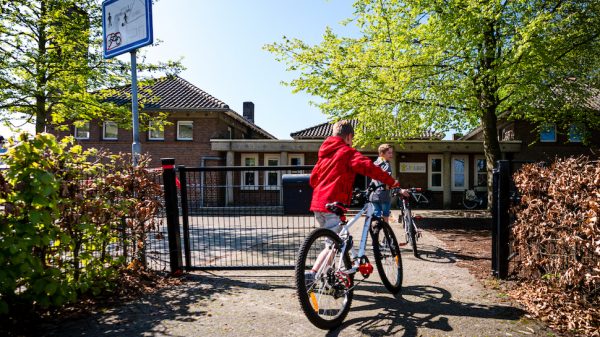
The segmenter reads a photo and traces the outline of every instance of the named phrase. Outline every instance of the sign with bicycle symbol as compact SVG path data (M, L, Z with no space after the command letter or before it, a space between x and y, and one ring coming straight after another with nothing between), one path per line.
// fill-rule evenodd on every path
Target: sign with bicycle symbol
M151 6L151 0L105 0L102 5L103 14L104 58L111 58L136 49L149 44L153 43L153 36Z

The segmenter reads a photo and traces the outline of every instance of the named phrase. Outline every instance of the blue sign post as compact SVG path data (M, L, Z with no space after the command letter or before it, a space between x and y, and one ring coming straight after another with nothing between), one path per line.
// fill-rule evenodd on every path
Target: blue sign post
M111 58L127 52L131 52L132 80L131 88L132 100L132 126L133 132L132 155L133 165L137 166L138 162L138 158L141 152L141 144L139 140L139 121L137 91L137 71L136 52L138 48L148 45L153 43L152 6L151 0L106 0L102 3L103 19L103 50L104 58Z

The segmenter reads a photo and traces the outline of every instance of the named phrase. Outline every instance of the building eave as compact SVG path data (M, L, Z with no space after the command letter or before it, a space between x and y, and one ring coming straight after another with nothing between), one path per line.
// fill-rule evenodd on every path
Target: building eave
M321 140L277 140L273 139L269 140L243 139L239 140L225 139L211 139L211 149L215 151L254 152L317 152L323 141ZM408 153L441 153L445 152L462 153L484 153L483 141L472 140L464 141L459 140L455 141L451 140L443 141L413 140L415 141L407 141L402 144L393 144L397 152ZM522 141L501 141L500 146L501 152L520 152ZM362 152L377 152L377 147L363 147L357 149Z

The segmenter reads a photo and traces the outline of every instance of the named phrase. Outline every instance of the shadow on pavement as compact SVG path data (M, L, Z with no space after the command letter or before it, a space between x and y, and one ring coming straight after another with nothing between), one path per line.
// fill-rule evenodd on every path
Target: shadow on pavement
M451 293L440 287L423 285L411 286L403 288L401 300L391 297L383 292L375 293L373 289L382 286L371 284L364 289L370 293L364 295L355 293L354 300L368 303L361 305L353 305L351 311L372 311L379 312L374 316L367 316L346 320L340 328L329 332L326 336L341 336L345 335L344 331L350 327L359 331L366 336L402 336L409 337L421 335L418 328L426 328L439 331L440 336L446 332L453 331L453 327L449 323L449 316L476 317L481 318L517 320L526 313L518 308L496 305L485 305L473 303L467 303L453 300Z
M58 322L53 322L45 325L37 336L98 336L140 336L171 335L166 327L162 325L163 321L179 322L183 323L196 321L209 315L201 303L208 301L215 300L219 297L243 292L247 289L258 289L263 290L283 288L292 288L293 284L289 280L289 276L263 276L247 277L243 280L235 276L221 276L209 273L205 273L201 275L189 274L184 277L186 281L172 289L162 289L156 293L134 302L125 304L120 307L102 310L87 317L78 320Z

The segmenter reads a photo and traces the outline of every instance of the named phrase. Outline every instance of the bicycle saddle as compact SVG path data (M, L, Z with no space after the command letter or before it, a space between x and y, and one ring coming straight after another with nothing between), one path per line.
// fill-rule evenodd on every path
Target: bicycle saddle
M333 213L339 216L343 216L348 210L348 206L340 202L335 202L331 203L326 203L326 208Z

